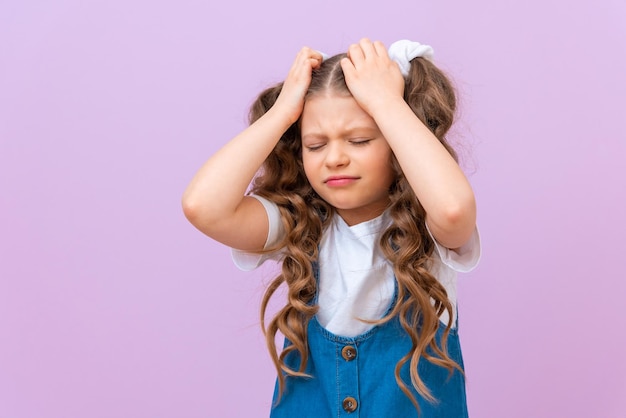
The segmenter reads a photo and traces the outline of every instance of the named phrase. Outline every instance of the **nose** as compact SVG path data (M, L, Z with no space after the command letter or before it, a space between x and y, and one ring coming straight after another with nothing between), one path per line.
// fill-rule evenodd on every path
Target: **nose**
M338 141L336 142L332 141L327 146L327 152L325 158L325 163L327 167L332 168L339 167L343 167L349 164L350 160L349 156L345 148L344 144Z

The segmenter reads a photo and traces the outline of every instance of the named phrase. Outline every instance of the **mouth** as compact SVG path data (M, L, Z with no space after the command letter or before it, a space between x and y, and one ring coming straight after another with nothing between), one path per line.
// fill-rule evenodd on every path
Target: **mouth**
M331 176L325 179L324 182L327 186L334 187L345 186L353 183L360 178L357 176L352 176L342 175L340 176Z

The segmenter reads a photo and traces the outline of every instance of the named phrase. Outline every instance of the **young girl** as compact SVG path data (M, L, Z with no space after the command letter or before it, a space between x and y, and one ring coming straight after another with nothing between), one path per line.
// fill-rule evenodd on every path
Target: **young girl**
M474 195L446 139L456 109L455 92L445 75L431 62L432 48L409 41L398 41L387 50L382 43L363 39L344 54L327 59L319 52L305 47L299 52L284 82L261 93L251 109L249 127L229 142L202 166L184 193L183 204L185 215L200 231L232 248L234 261L242 269L254 269L268 258L281 261L283 270L269 286L262 301L261 318L269 349L278 374L271 417L463 417L467 416L463 364L457 331L456 272L470 271L479 260L479 246ZM271 296L283 283L287 285L287 303L266 326L265 311ZM285 345L279 353L275 344L277 331L285 335ZM251 194L245 194L252 181Z

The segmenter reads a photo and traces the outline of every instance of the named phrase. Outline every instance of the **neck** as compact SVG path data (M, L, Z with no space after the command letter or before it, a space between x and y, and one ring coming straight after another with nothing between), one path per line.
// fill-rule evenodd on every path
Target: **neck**
M348 226L353 226L373 219L379 216L386 210L388 206L388 201L384 206L382 205L374 207L370 207L353 209L336 209L336 211L341 217Z

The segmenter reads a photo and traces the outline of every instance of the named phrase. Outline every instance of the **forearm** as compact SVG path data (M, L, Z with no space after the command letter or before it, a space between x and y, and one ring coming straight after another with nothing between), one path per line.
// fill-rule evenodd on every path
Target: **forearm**
M185 213L192 223L204 223L227 218L234 213L241 202L249 184L260 167L291 123L283 114L271 108L267 113L217 151L197 172L183 194L183 205Z
M429 226L440 242L451 248L459 247L468 239L474 228L476 217L476 209L473 191L462 170L445 148L426 126L418 119L406 103L402 99L387 103L374 113L374 118L393 151L409 183L426 211Z

